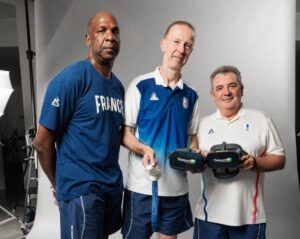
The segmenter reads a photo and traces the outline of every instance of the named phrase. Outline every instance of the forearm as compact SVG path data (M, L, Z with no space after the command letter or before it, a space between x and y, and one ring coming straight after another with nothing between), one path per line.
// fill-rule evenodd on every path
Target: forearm
M198 148L198 142L196 136L197 135L190 135L191 138L190 149L196 151Z
M55 174L56 158L56 154L55 143L59 133L57 132L52 131L40 125L35 139L33 143L33 146L36 151L42 168L46 175L50 181L53 187L55 187Z
M55 186L55 177L56 159L56 154L55 150L45 149L40 148L35 144L34 143L34 147L37 153L38 158L42 168L44 172L48 178L51 183L54 188Z
M142 143L138 140L134 134L135 134L135 129L128 126L125 126L124 130L123 141L123 145L131 151L142 156L147 152L147 150L151 149L152 148Z
M285 165L285 156L281 155L266 155L268 156L255 157L255 166L253 169L253 170L263 172L268 172L272 171L279 170L283 169Z
M157 162L155 158L155 151L149 146L142 143L138 140L134 134L135 134L135 129L128 126L125 126L124 130L123 141L123 145L129 149L131 151L142 156L142 162L145 168L146 167L150 164L150 165L155 166L157 165Z

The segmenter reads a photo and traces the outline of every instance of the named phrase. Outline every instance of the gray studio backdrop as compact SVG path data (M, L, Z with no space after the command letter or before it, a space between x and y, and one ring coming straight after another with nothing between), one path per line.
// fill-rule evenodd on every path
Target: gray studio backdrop
M183 0L111 0L107 1L85 0L68 0L54 1L40 0L35 2L36 42L37 90L37 108L39 114L46 87L53 76L63 67L72 62L87 57L84 35L88 18L99 10L110 10L117 16L121 30L121 51L114 65L114 71L127 87L132 78L140 74L152 71L161 61L162 56L159 46L159 42L166 27L170 22L180 19L188 20L195 25L197 33L195 50L184 70L184 78L198 90L201 104L201 117L216 110L209 97L209 75L213 69L222 64L233 64L241 70L245 87L244 103L247 107L251 107L268 112L273 119L280 133L287 152L287 164L283 171L267 173L265 188L266 209L268 216L267 237L274 239L286 238L293 239L299 238L300 207L296 168L296 156L294 123L294 88L295 82L294 78L295 66L294 62L295 20L295 0ZM42 239L59 238L59 223L58 208L54 205L48 181L40 170L38 202L35 224L27 238ZM190 175L190 199L194 209L200 190L200 175ZM126 177L127 151L122 148L120 155L120 163ZM192 238L192 229L178 237L180 238ZM111 237L117 239L122 237L118 232Z

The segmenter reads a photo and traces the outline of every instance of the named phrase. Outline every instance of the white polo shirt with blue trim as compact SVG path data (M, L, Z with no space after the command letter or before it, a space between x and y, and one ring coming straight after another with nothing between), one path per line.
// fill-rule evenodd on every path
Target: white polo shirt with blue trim
M211 169L207 168L202 175L201 186L201 194L196 208L195 217L201 220L232 226L239 226L249 224L266 223L266 216L263 198L264 186L264 173L252 171L241 170L237 176L226 180L215 178ZM242 107L236 116L230 120L223 118L219 111L202 119L198 128L197 137L198 143L201 150L209 151L212 146L216 144L222 144L222 142L238 144L250 155L257 156L263 156L272 154L281 155L285 154L280 138L272 121L265 113L255 110Z

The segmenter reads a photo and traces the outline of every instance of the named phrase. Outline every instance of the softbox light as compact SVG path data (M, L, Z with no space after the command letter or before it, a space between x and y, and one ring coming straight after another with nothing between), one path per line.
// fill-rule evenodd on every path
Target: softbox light
M12 94L13 90L13 88L12 88L9 75L9 71L1 70L0 71L0 117L4 114L4 110L7 103L11 94Z
M9 76L9 71L0 70L0 117L4 114L4 110L9 98L13 91L13 88L12 88ZM0 209L7 213L8 215L10 217L1 221L0 220L0 225L2 225L12 220L17 220L17 219L14 214L13 214L0 205Z

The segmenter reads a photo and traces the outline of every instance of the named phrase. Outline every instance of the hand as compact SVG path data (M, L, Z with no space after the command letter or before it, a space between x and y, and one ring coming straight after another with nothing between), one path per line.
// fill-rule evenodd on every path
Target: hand
M191 152L197 153L201 155L201 156L206 158L208 153L209 152L205 150L201 150L198 148L191 148L191 150L190 148Z
M197 153L201 156L205 158L207 157L208 151L204 150L203 151L199 149L191 149L191 151ZM200 173L202 173L206 170L207 166L207 164L205 160L204 163L205 161L204 166L203 172L195 171L189 171L193 174Z
M49 188L52 190L52 194L54 198L54 201L53 201L56 206L59 206L59 203L57 199L56 198L56 189L52 186Z
M254 156L249 155L245 155L241 157L242 164L241 164L240 168L246 170L251 170L255 168L256 164L256 160Z
M206 158L209 152L205 150L201 151L200 152L200 153L202 157Z
M205 150L200 150L199 154L203 157L206 158L209 152ZM207 168L208 167L207 164L205 159L204 163L205 161L203 173Z
M144 149L143 160L143 164L145 168L149 165L153 166L151 167L156 167L157 165L157 160L155 158L155 152L151 147L147 146Z

